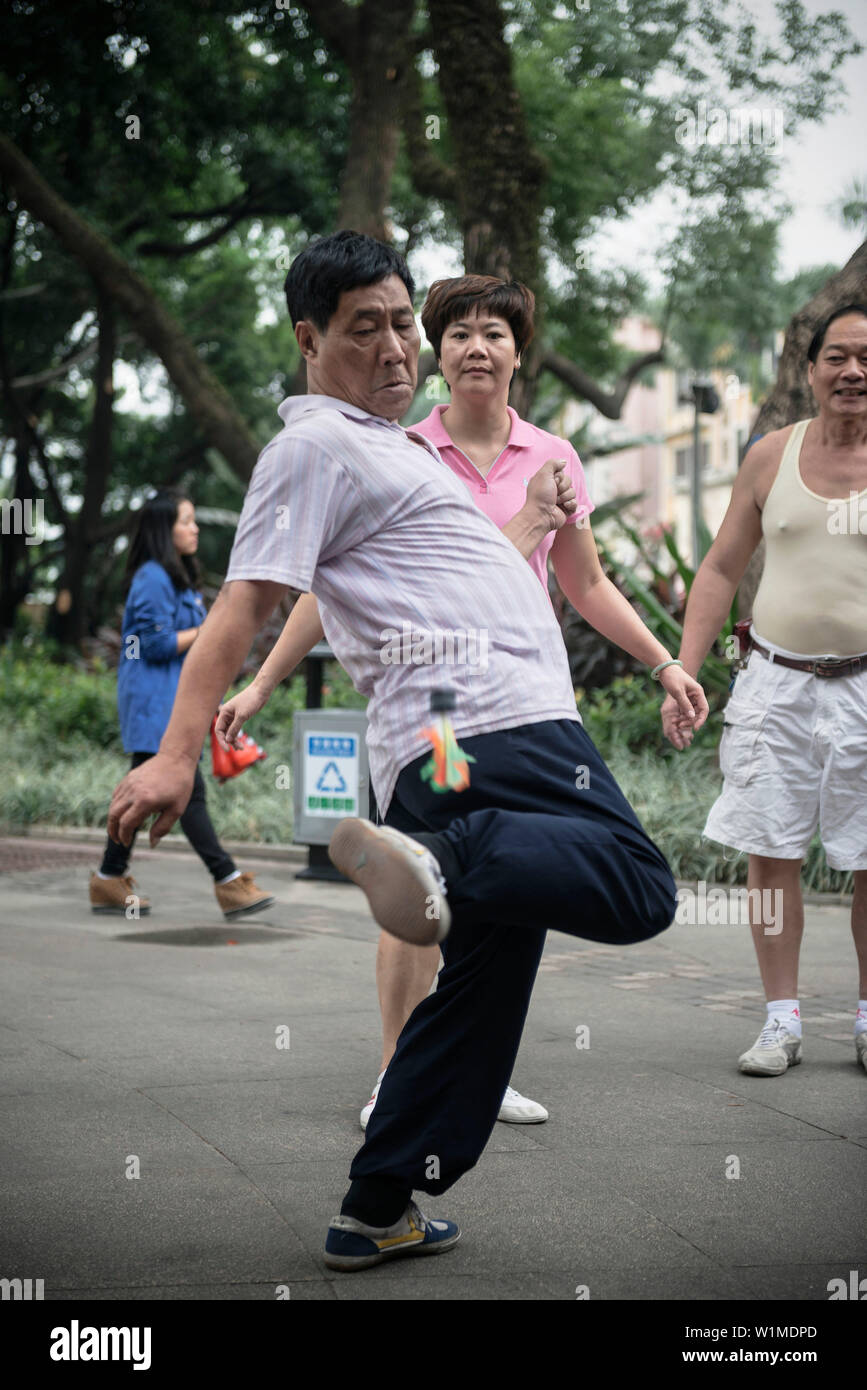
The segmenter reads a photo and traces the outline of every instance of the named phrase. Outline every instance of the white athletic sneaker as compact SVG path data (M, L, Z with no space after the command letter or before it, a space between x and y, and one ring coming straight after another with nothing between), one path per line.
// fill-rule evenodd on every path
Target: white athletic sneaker
M391 827L373 825L370 821L347 817L339 823L331 838L328 854L337 868L364 891L374 918L384 930L413 945L424 946L441 942L448 932L452 918L446 898L446 886L437 859L425 846Z
M801 1039L788 1032L784 1024L775 1017L768 1019L754 1046L739 1057L738 1068L742 1073L754 1075L769 1076L782 1074L791 1066L801 1063Z
M516 1124L542 1123L548 1119L548 1111L538 1103L521 1095L518 1091L509 1086L506 1091L497 1117L499 1121Z
M867 1031L863 1031L855 1035L855 1039L856 1057L861 1066L867 1071Z
M378 1077L371 1096L369 1100L360 1113L360 1122L362 1130L366 1131L367 1125L370 1117L376 1104L382 1081L386 1072L383 1070Z

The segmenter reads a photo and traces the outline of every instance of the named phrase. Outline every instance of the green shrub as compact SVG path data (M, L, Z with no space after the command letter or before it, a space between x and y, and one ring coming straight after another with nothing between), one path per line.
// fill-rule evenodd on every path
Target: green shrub
M674 749L662 732L660 709L666 692L648 677L629 675L615 678L608 687L595 689L586 694L579 689L576 694L581 715L588 733L607 762L625 747L634 753L645 749L665 758L677 757L679 750ZM710 750L717 748L721 727L717 706L722 702L711 693L709 699L711 713L704 725L695 735L692 748Z
M104 826L112 792L130 764L121 746L117 722L115 673L109 669L86 670L53 662L44 647L24 648L20 645L0 651L0 685L8 712L3 777L0 781L0 821L7 832L38 825ZM659 710L663 691L644 677L625 676L588 695L578 692L584 725L649 834L665 854L677 878L732 883L746 882L747 858L700 839L707 813L721 786L717 755L721 718L713 714L688 750L677 751L662 737ZM292 764L292 723L294 711L306 705L305 681L298 676L278 687L267 706L249 724L248 731L265 749L269 757L221 787L211 777L208 750L203 763L210 812L218 834L225 838L275 843L292 840L292 792L276 787L276 768ZM817 837L805 857L804 885L817 891L851 891L851 876L830 870ZM366 701L354 691L343 669L331 663L323 691L325 707L364 708Z

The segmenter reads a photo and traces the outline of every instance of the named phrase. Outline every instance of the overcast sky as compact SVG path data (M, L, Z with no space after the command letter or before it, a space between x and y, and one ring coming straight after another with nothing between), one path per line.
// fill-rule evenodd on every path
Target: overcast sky
M781 146L781 177L777 186L794 210L781 229L781 273L786 279L808 266L829 262L842 267L864 239L864 231L843 229L830 209L855 177L867 178L867 53L847 59L836 75L844 98L839 111L819 124L804 126L793 136L785 135ZM631 219L606 225L589 244L588 253L606 266L626 265L642 271L652 283L656 281L656 254L671 225L672 203L670 190L637 210ZM810 16L843 11L855 36L867 47L867 0L804 0ZM761 29L773 34L777 29L773 0L751 0L749 9Z

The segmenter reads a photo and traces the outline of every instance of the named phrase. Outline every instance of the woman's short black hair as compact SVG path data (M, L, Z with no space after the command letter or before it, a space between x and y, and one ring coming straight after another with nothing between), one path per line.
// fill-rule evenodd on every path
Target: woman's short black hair
M178 592L188 588L198 589L201 581L198 563L194 555L180 556L173 543L172 530L178 518L180 503L191 500L184 491L168 488L159 490L147 500L137 514L129 551L125 575L125 592L129 589L134 574L146 561L153 560L164 567Z
M404 258L393 248L369 236L350 230L343 230L314 241L294 259L286 277L284 286L288 309L293 327L301 320L309 320L322 332L326 332L342 293L375 283L395 274L403 281L411 301L415 291L414 282Z
M867 305L855 303L843 306L837 309L825 319L813 335L807 352L808 360L815 364L824 342L828 331L833 322L846 315L855 314L867 317Z

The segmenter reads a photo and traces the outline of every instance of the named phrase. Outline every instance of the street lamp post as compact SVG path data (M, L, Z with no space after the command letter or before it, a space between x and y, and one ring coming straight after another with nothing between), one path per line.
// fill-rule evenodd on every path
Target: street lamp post
M719 409L720 401L711 379L695 376L690 393L680 397L682 402L694 404L691 488L692 551L694 569L697 570L701 562L700 519L702 513L701 500L701 414L714 414Z

